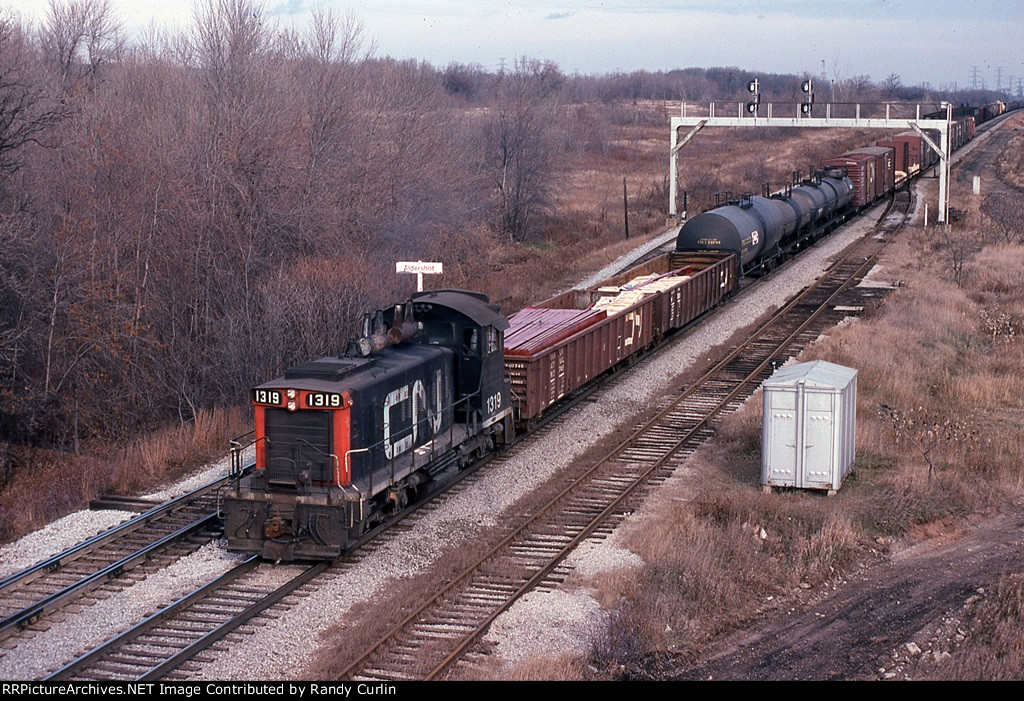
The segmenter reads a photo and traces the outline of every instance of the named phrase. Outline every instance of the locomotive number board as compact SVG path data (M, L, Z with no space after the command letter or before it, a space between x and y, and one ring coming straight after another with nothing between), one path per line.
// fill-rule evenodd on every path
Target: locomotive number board
M302 407L318 409L339 408L344 406L343 394L328 392L305 392L302 402ZM256 404L270 406L283 406L285 397L285 392L281 390L269 389L253 389L252 394L252 401ZM294 390L289 390L289 408L294 408L294 398L296 394Z

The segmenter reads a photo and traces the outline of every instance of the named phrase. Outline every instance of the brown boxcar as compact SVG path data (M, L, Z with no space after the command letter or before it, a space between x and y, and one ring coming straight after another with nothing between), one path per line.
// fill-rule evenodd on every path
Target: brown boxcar
M665 334L686 324L718 304L738 286L737 258L730 254L700 254L667 253L625 273L608 279L586 290L573 290L536 305L537 309L566 310L593 309L603 304L607 315L566 337L554 332L548 335L553 341L527 355L505 353L505 371L511 382L513 404L516 408L518 422L525 422L538 416L552 405L600 375L659 341ZM623 292L618 303L605 304L616 290ZM632 284L638 278L649 278Z
M857 207L861 207L874 201L877 197L875 179L876 159L874 155L862 153L851 153L824 161L823 166L838 168L844 170L852 182L854 190L853 205Z
M892 191L895 185L895 148L876 146L874 147L866 147L854 150L850 154L866 154L872 156L875 160L875 199L879 198Z
M909 174L908 167L908 144L906 140L887 139L877 141L876 145L880 147L892 148L894 152L894 158L895 180L897 184L901 182L907 178Z
M917 174L926 166L922 159L925 151L930 149L918 133L914 131L905 131L893 137L893 141L902 142L906 143L908 151L907 156L907 173L912 176Z

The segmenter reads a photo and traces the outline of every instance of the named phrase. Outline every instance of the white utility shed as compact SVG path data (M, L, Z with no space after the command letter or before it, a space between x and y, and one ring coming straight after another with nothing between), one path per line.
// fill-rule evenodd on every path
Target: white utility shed
M773 487L789 487L826 490L831 494L838 490L853 464L855 456L856 406L856 370L824 361L815 361L781 368L763 384L762 484L767 492Z

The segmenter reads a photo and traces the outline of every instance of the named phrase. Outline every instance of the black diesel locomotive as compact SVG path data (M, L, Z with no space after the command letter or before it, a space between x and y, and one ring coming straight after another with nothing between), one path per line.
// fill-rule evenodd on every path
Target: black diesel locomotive
M227 543L230 551L256 553L273 560L328 559L338 556L375 523L400 510L442 472L456 469L512 437L510 390L503 368L503 333L509 322L484 294L456 290L442 290L415 294L408 304L377 313L375 328L364 318L364 336L341 357L328 357L289 368L282 377L254 388L256 465L252 473L237 481L223 505Z

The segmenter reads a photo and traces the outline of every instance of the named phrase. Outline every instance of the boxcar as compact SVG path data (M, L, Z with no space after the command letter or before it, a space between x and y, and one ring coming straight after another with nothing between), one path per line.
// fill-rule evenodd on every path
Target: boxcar
M852 182L854 191L853 206L862 207L872 202L877 198L876 183L876 157L870 154L862 153L851 153L824 161L823 166L844 170Z
M505 348L505 369L511 383L512 398L518 424L529 423L552 405L602 374L655 344L666 334L686 324L718 304L738 286L738 266L735 256L730 254L695 255L667 253L651 261L585 290L572 290L513 315L507 337L520 338ZM557 316L562 316L573 331L568 337L557 329ZM597 314L563 314L570 310L595 310ZM546 317L543 310L554 312Z
M907 178L909 174L908 167L908 141L894 139L877 140L876 145L880 147L884 147L893 149L894 155L894 170L895 182L898 183Z
M872 156L875 162L874 199L880 198L894 189L895 181L895 148L876 146L874 147L866 147L854 150L850 154L866 154Z

